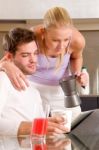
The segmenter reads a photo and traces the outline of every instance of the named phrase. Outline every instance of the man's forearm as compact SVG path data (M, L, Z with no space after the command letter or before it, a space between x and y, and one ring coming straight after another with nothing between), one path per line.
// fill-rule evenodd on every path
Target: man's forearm
M30 122L21 122L21 123L18 130L17 136L25 135L29 135L31 131L32 125L32 123Z

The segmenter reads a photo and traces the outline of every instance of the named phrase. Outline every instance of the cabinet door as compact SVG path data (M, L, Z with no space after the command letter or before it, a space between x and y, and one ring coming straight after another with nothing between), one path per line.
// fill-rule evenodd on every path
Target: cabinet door
M82 102L81 107L82 111L84 111L96 109L98 108L98 100L97 96L93 97L87 96L88 97L84 96L82 96L80 97Z
M97 105L99 109L99 95L97 96L98 102L98 104Z

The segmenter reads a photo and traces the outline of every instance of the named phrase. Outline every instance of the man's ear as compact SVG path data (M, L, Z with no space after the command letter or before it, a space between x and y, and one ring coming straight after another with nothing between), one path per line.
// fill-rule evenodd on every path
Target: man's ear
M4 52L4 56L5 55L7 59L11 61L13 58L13 54L9 52Z

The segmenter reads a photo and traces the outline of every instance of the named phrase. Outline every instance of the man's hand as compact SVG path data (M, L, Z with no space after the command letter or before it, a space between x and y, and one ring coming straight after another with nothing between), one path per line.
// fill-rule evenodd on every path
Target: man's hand
M70 132L69 129L64 126L65 123L66 125L66 119L65 121L63 117L57 117L59 116L55 117L49 117L48 120L48 124L47 135L50 136L56 136L56 135Z
M68 149L68 146L70 148L71 146L71 140L70 139L65 137L66 138L56 138L56 137L52 139L49 139L45 142L47 142L47 150L62 150L65 149L63 148ZM70 149L69 149L69 150L70 150Z
M70 132L70 129L67 128L63 125L66 124L66 120L62 117L58 116L60 117L56 116L58 117L49 117L48 120L47 135L48 136L55 136L61 134ZM23 122L25 121L21 122L21 123L19 127L17 135L19 136L22 135L30 135L32 127L32 122Z

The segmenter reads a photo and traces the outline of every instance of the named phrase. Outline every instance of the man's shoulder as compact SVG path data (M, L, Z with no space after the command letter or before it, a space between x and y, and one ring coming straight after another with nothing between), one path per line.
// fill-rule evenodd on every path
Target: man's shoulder
M0 72L0 90L7 89L10 87L11 83L11 82L5 72L1 71Z
M40 93L38 90L30 80L29 82L29 87L27 89L28 94L32 97L38 101L39 101L40 104L42 102L41 98Z
M31 90L32 88L33 92L34 90L36 94L41 94L39 92L32 82L33 81L28 81L30 86L29 86Z
M0 81L9 80L8 76L7 75L4 71L0 71Z

